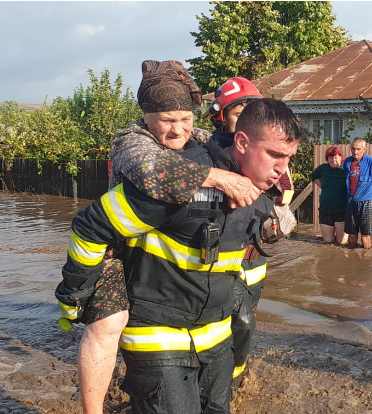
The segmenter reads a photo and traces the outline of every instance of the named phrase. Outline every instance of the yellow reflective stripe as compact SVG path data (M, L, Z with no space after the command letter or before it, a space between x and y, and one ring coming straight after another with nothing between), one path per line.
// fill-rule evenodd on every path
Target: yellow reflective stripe
M87 266L95 266L101 262L106 250L107 244L99 244L86 241L81 238L72 231L71 233L68 252L70 257L77 262Z
M243 267L240 269L240 273L239 275L242 280L245 281L248 286L255 284L264 279L266 275L267 263L264 264L255 268L244 271Z
M240 374L241 375L244 370L246 366L246 363L245 363L241 366L235 366L234 368L233 375L233 379L237 378Z
M209 349L218 344L227 338L232 334L231 329L231 316L223 321L212 323L196 329L189 331L183 328L179 329L167 327L126 327L122 332L119 343L120 347L127 351L146 352L171 351L191 351L191 339L193 340L196 352L200 352L204 350Z
M226 339L232 334L231 327L231 317L219 322L211 323L201 328L196 329L190 331L190 335L192 336L196 352L200 352L205 350L210 349L221 342Z
M120 347L128 351L147 352L170 351L188 351L192 348L190 347L191 339L187 329L179 329L167 327L126 327L122 332L119 343Z
M282 200L282 204L290 204L290 203L292 199L294 194L294 190L283 190L282 192L283 196Z
M62 316L67 318L68 319L77 319L78 317L78 312L80 309L79 307L67 305L63 303L60 301L58 301L60 309L60 312Z
M140 247L146 252L157 256L177 265L180 269L202 271L220 272L235 271L239 272L242 259L246 251L244 250L229 252L220 252L218 262L214 264L210 271L211 265L201 264L201 250L189 247L179 243L167 236L157 230L153 230L139 238L135 238L127 239L127 245L131 247Z
M139 219L134 212L128 202L125 195L122 183L101 197L101 202L104 210L110 222L119 233L126 237L131 237L140 235L154 228L154 227L146 224Z

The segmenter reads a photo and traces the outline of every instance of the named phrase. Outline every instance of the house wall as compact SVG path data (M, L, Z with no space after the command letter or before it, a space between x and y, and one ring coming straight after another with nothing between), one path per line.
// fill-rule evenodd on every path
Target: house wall
M354 99L350 100L334 100L312 101L285 101L293 111L297 115L303 120L307 129L312 132L316 132L321 130L321 138L327 138L333 143L339 143L344 136L344 132L349 128L349 120L354 116L351 114L359 114L360 120L356 123L355 128L350 134L350 138L361 137L363 138L365 134L371 127L371 121L368 117L364 104L360 99ZM370 103L372 106L372 100L368 100Z
M345 115L341 116L338 114L299 114L300 119L304 122L304 127L308 129L309 131L314 132L313 125L313 120L320 120L321 126L324 125L324 120L335 120L342 119L343 122L342 127L342 134L343 136L345 131L348 127L348 123L351 115ZM355 129L350 134L351 139L357 137L363 137L365 133L369 130L370 125L370 121L367 119L365 119L361 122L356 124ZM337 143L337 140L332 135L331 142L333 143ZM325 137L324 131L322 136Z

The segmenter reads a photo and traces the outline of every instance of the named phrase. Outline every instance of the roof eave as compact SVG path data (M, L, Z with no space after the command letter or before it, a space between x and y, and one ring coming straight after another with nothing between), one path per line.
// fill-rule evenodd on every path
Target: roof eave
M293 111L294 113L299 114L333 113L342 114L351 114L356 111L361 112L367 112L363 106L363 102L359 99L353 99L351 100L334 100L320 101L322 100L312 101L307 100L305 101L297 101L283 100ZM370 103L372 103L372 99L365 99Z

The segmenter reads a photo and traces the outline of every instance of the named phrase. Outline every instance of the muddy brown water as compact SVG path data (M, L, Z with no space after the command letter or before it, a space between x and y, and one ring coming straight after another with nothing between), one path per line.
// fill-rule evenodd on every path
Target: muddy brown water
M61 269L66 259L71 220L76 213L90 204L91 200L75 200L48 196L35 196L0 193L0 400L0 413L33 413L50 411L29 411L21 401L27 400L29 406L43 407L57 387L60 394L73 395L76 388L76 379L74 372L76 361L76 351L82 327L74 327L74 332L64 337L57 325L59 313L53 291L61 278ZM256 319L260 321L315 328L319 332L329 333L349 339L362 332L361 340L371 345L372 317L372 256L361 248L353 250L321 244L318 230L309 225L300 225L290 240L271 245L265 245L266 251L274 256L268 260L268 272ZM40 383L40 373L52 366L55 377L49 377L49 383ZM71 373L69 380L63 379L69 369ZM69 412L65 406L55 412ZM45 390L41 393L34 391L41 388Z

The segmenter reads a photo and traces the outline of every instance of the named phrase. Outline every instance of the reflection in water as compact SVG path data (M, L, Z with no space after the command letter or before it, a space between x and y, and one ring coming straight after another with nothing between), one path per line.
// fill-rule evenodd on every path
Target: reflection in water
M321 244L315 236L311 225L301 225L297 236L288 241L283 241L273 245L265 245L265 249L273 255L268 264L268 272L262 297L257 313L260 320L308 326L317 326L323 322L349 320L359 322L372 329L372 277L372 259L369 253L361 249L349 250L344 248ZM11 195L0 193L0 291L1 298L0 305L1 316L0 325L14 318L27 318L42 317L53 319L58 318L58 310L53 291L61 278L61 268L65 262L71 221L75 214L90 204L90 200L63 199L58 197L44 196Z

